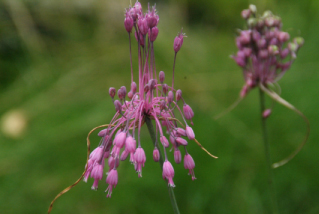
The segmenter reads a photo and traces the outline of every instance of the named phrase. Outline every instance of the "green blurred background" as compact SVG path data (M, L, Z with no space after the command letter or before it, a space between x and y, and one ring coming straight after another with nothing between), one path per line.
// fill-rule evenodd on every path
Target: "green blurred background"
M160 18L158 38L154 45L157 69L165 71L169 84L173 61L173 41L182 26L187 37L177 58L175 86L183 90L184 97L194 110L194 129L197 139L213 154L220 157L216 160L211 158L191 141L188 148L196 163L195 173L198 180L192 181L182 164L173 164L175 171L175 194L181 213L271 213L267 184L267 173L261 135L258 90L254 90L231 112L219 120L213 118L236 100L244 82L241 70L228 56L237 51L234 40L237 28L243 28L244 22L240 17L241 10L246 9L250 3L256 4L259 11L270 10L281 16L284 24L283 29L293 37L304 36L305 43L292 67L280 82L283 97L302 111L310 119L311 131L309 141L301 152L288 164L274 171L280 213L319 213L318 124L318 94L319 0L264 0L256 1L240 0L236 1L228 0L174 0L157 1L151 0L151 4L156 3ZM82 173L86 159L86 135L92 128L109 122L115 111L108 94L108 88L126 85L129 89L130 77L128 37L123 25L124 9L130 4L128 0L113 1L107 0L1 0L0 5L0 213L46 213L51 200L63 189L74 182ZM143 127L142 143L148 159L143 170L143 177L139 179L128 161L122 162L119 168L119 182L110 199L106 199L104 191L108 185L101 181L97 192L90 190L92 179L86 184L82 181L72 190L57 200L52 213L172 213L166 185L162 178L159 166L151 160L153 147L146 128ZM274 161L278 161L290 154L302 140L306 131L304 122L297 114L276 104L268 121L272 156ZM98 144L99 138L94 134L92 138L92 149ZM136 46L134 42L133 49L133 64L136 69ZM147 1L143 0L142 4L145 12Z

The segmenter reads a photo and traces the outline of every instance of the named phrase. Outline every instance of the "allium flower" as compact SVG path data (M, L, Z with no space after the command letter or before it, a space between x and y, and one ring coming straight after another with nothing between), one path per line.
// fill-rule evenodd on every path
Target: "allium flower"
M167 181L169 188L170 196L174 209L178 209L171 187L176 187L173 181L174 173L174 169L169 160L166 149L171 146L172 156L177 164L182 162L182 156L179 147L183 147L185 151L184 165L191 175L194 181L194 171L195 163L186 150L188 143L186 139L193 140L202 149L213 158L218 158L212 155L195 139L195 135L193 129L188 125L187 120L193 125L192 118L194 117L194 113L190 106L186 103L182 96L182 90L174 88L174 72L177 53L182 46L185 35L181 32L174 40L173 51L175 52L173 68L172 82L172 86L168 86L165 82L165 73L161 71L157 74L155 65L154 44L159 32L157 26L159 19L155 7L148 7L148 12L143 14L141 4L137 1L134 6L126 9L124 21L124 26L129 36L131 75L131 80L130 91L128 91L124 85L117 90L111 86L109 89L109 94L115 107L115 114L108 125L103 125L95 128L89 132L87 140L88 148L87 162L84 173L74 184L65 189L57 195L50 205L48 213L50 213L53 205L56 199L76 185L82 178L86 183L90 176L94 179L92 189L97 190L99 181L102 180L106 159L108 167L105 171L107 175L106 182L108 186L106 190L107 197L111 197L112 192L118 183L118 169L120 162L126 160L129 155L129 160L133 165L138 177L142 177L142 171L147 159L140 140L141 130L144 123L146 123L154 144L153 156L153 160L160 163L162 168L162 176ZM133 72L131 48L131 34L133 30L138 46L138 85L133 79ZM101 127L106 127L97 134L101 139L98 147L89 154L90 143L89 138L92 132ZM179 113L184 123L175 118L176 113ZM159 149L161 144L164 151L164 161ZM154 120L156 130L156 134L154 133L152 121L150 120ZM183 110L179 105L182 101ZM117 93L118 99L114 100ZM174 100L174 94L176 94L176 100Z
M275 83L281 78L290 67L292 63L296 58L298 51L305 41L300 37L298 37L289 42L290 36L287 32L282 31L282 25L281 18L273 14L269 11L265 11L261 17L256 14L257 10L255 6L251 5L248 9L242 11L241 15L246 21L248 28L249 29L243 30L242 29L236 39L236 44L239 50L238 50L237 54L232 56L236 63L242 68L245 81L245 84L241 92L241 96L244 97L252 89L257 86L263 85L264 86Z
M157 74L155 65L154 48L154 41L156 40L158 33L157 25L159 20L155 7L149 8L146 14L143 14L141 5L137 2L134 7L127 9L125 15L124 24L125 28L129 35L135 28L135 35L138 45L138 85L133 79L132 55L130 50L131 68L131 88L128 93L125 86L120 87L117 92L118 99L114 100L116 93L116 89L112 87L108 90L114 104L116 113L106 129L100 131L98 135L101 139L100 143L96 149L90 155L84 178L86 182L90 174L95 179L92 189L97 189L98 181L102 179L104 164L104 159L108 159L108 163L109 167L106 181L109 185L107 189L107 197L111 197L112 192L118 182L118 175L117 170L120 160L124 162L130 154L130 160L133 164L138 176L142 178L142 171L146 161L146 156L140 140L141 128L147 120L154 120L157 134L153 156L154 162L162 161L159 149L161 142L165 156L165 160L163 164L163 178L167 180L169 186L174 187L173 176L174 178L174 170L172 165L168 160L166 149L171 146L174 151L172 155L176 163L182 162L182 156L179 147L184 147L185 153L187 154L184 166L192 175L192 179L194 179L194 162L187 152L186 147L189 144L185 138L196 141L193 129L188 125L187 120L192 124L192 120L194 113L190 106L186 103L182 96L182 91L174 88L174 71L176 55L183 43L183 37L185 36L182 32L174 39L174 48L175 56L173 70L173 83L171 87L164 83L165 79L165 74L162 70ZM180 128L175 117L176 112L180 114L185 124ZM182 101L183 109L177 104ZM130 46L131 46L131 37L129 36ZM176 100L174 100L174 94L176 94ZM166 132L162 129L166 127Z
M290 156L283 160L271 166L275 168L280 166L286 163L294 157L299 152L306 142L309 135L310 128L308 119L299 110L282 98L280 96L280 88L277 82L286 72L297 57L297 53L304 43L303 38L298 37L289 42L291 36L286 32L282 31L282 22L280 17L275 15L269 11L265 11L262 16L258 16L256 6L250 4L249 8L242 11L241 15L246 21L248 29L240 31L238 36L236 38L236 43L238 50L237 54L232 56L236 63L242 68L245 81L245 83L240 93L240 99L225 112L230 110L237 105L242 98L246 96L249 91L255 87L259 87L260 91L262 115L263 121L270 116L272 111L270 108L266 109L264 99L264 92L275 101L294 111L303 118L307 125L307 132L304 140L297 149ZM192 113L185 113L186 118Z

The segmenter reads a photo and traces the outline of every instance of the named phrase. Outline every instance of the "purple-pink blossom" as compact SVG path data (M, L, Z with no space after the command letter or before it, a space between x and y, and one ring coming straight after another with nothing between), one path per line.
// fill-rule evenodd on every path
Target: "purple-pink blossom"
M166 149L171 146L172 156L176 163L181 163L182 157L180 149L183 148L188 155L186 148L188 144L186 137L190 140L195 140L195 135L193 130L188 123L193 124L192 120L194 113L192 109L184 100L180 89L175 89L173 83L171 87L165 83L166 76L164 70L157 73L155 64L154 45L159 32L157 26L159 19L155 7L149 8L147 13L143 14L141 4L137 1L134 6L127 9L125 13L124 26L129 35L130 46L131 44L131 33L134 33L138 46L137 60L138 70L138 79L134 81L133 76L132 55L130 50L131 74L131 78L130 91L124 85L117 90L113 87L109 88L109 93L115 108L115 113L107 128L100 131L98 134L101 140L97 148L90 154L84 178L86 182L90 175L94 180L92 189L97 189L98 183L103 178L104 165L104 161L107 160L107 175L106 182L108 186L106 190L108 198L112 196L111 195L118 182L118 169L120 161L124 161L130 156L129 160L133 165L138 177L142 177L142 171L147 159L144 149L140 138L142 127L146 120L153 120L156 130L156 138L155 147L153 151L153 160L157 162L164 157L163 170L163 177L171 188L175 186L173 181L174 173L174 169L170 161ZM176 53L181 49L184 35L182 32L175 38L173 51L175 52L174 65L175 68ZM179 125L175 117L178 113L184 125ZM188 164L186 169L193 171L194 165ZM160 150L161 146L165 156L161 157ZM174 82L174 75L172 75L172 82ZM173 99L176 93L176 100ZM118 99L114 98L117 94Z

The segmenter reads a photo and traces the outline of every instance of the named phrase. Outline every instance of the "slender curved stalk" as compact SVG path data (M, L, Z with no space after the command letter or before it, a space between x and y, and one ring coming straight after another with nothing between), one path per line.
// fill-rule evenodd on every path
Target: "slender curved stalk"
M272 162L270 152L270 148L268 140L266 122L266 118L263 117L263 113L265 110L265 99L264 92L260 89L259 88L260 102L261 109L262 129L262 133L263 141L265 149L266 163L268 171L268 184L270 192L271 201L272 205L272 210L274 214L278 214L278 208L276 196L276 190L274 184L274 179L272 166Z
M171 202L173 209L175 214L180 214L178 206L175 198L174 191L172 187L168 186L168 189ZM145 121L147 125L150 135L152 139L152 141L155 147L156 137L153 126L152 122L149 117L145 117ZM160 158L159 163L162 171L163 165L163 157L161 151L160 152Z

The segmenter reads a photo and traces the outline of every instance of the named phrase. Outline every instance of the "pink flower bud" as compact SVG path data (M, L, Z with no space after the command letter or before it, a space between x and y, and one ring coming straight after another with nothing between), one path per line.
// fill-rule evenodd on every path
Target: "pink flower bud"
M166 109L166 102L163 100L161 100L160 103L160 110L162 110Z
M103 166L99 164L96 164L93 168L91 173L91 177L95 179L101 180L103 176Z
M185 169L188 169L189 170L189 174L192 175L192 180L196 179L195 176L193 169L194 169L195 165L193 158L188 154L187 153L184 157L184 165Z
M132 99L134 95L132 91L131 90L128 94L128 98L131 99Z
M136 92L137 88L137 84L134 82L132 82L131 85L131 90L133 93L134 95Z
M174 50L176 54L180 49L183 43L183 37L184 37L186 36L182 33L182 29L181 31L178 35L178 36L175 37L174 42Z
M179 88L176 92L176 101L179 101L182 97L182 92Z
M251 39L251 31L249 30L244 30L246 31L241 31L240 35L239 40L241 43L241 44L245 45L250 43Z
M263 115L262 113L263 118L268 118L269 117L271 113L271 109L266 109L265 111L264 109Z
M183 107L183 111L186 119L190 120L194 117L194 113L190 106L186 104L184 104Z
M149 37L151 42L154 42L156 39L158 35L159 31L157 27L156 26L151 29L149 29Z
M241 16L245 19L248 19L250 17L251 13L252 12L248 9L244 10L241 12Z
M172 187L175 187L173 180L174 175L174 171L173 167L170 162L166 160L163 164L163 172L162 174L163 178L168 180L168 185Z
M123 148L124 145L126 140L126 133L124 132L119 133L116 137L115 136L114 143L115 145L120 148Z
M104 129L102 130L98 133L99 138L100 137L104 137L106 135L107 131L107 129Z
M130 14L128 10L125 15L124 24L126 30L129 34L132 30L134 22L133 19Z
M155 89L156 81L155 79L153 79L149 80L149 83L148 83L150 87L150 90L154 90Z
M109 185L107 189L106 188L107 196L107 197L111 197L112 192L113 188L115 188L118 183L118 173L116 169L112 169L108 174L108 175L106 179L106 183L110 184Z
M280 57L283 59L287 57L290 52L288 48L283 49L280 53Z
M124 90L121 88L118 90L118 96L120 100L124 99L126 94Z
M132 136L128 136L126 139L125 144L125 148L128 152L133 153L135 152L136 148L136 141Z
M129 154L130 153L126 150L124 150L121 155L120 158L121 162L122 161L126 160Z
M127 91L125 86L121 86L122 91L124 95L125 98Z
M181 158L182 160L181 156L181 153L179 149L175 149L174 152L174 160L177 164L181 163Z
M164 136L162 136L161 135L160 140L163 146L167 148L168 146L169 148L169 143L166 137Z
M135 9L137 14L140 15L142 14L142 8L141 3L137 1L134 6Z
M155 147L153 151L153 158L155 162L158 162L160 159L160 155L159 151L157 147Z
M174 95L172 91L169 91L168 94L168 98L167 96L168 103L172 103L174 99Z
M155 27L158 23L159 19L159 17L156 13L155 5L150 12L149 10L148 13L146 13L145 17L148 27L151 28Z
M190 140L194 140L195 139L195 135L193 129L191 127L187 126L186 127L186 134L189 139Z
M150 89L149 84L146 84L144 87L144 93L147 93L149 90Z
M137 148L134 155L134 159L136 166L136 171L138 172L138 176L141 177L142 177L142 165L144 168L144 163L146 162L146 158L145 153L143 149L144 148L138 147L140 148Z
M164 84L162 85L163 89L163 93L166 94L167 94L168 90L168 85L166 84Z
M115 100L114 103L116 111L120 113L122 110L122 105L120 101L119 100Z
M159 74L159 79L162 84L163 84L165 77L165 73L162 71L160 71Z
M289 40L290 36L287 32L279 32L278 35L278 40L281 42L285 42Z
M186 131L185 130L181 128L177 128L176 132L181 136L186 136Z
M115 98L114 97L116 93L116 89L114 87L110 87L109 90L109 96L110 94L111 98Z
M176 140L176 142L182 145L186 146L188 143L186 140L180 137L178 137L174 140Z
M143 17L139 17L137 22L139 30L139 31L142 35L146 35L148 31L149 27L148 27L146 19Z

